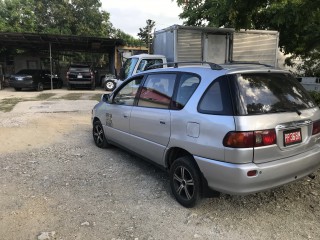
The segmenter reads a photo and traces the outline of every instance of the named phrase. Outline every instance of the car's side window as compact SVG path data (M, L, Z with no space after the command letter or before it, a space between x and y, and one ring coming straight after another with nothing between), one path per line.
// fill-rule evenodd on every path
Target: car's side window
M230 92L228 86L228 81L229 80L224 77L215 80L208 88L205 92L200 101L198 107L198 111L202 113L210 114L223 115L231 115L233 111L229 92Z
M173 94L174 84L175 84L176 74L150 74L147 78L142 88L138 101L138 106L147 107L169 109L171 100Z
M222 103L221 93L220 88L220 84L221 83L217 82L210 87L202 99L202 100L200 103L199 107L201 111L210 112L219 112L223 110Z
M179 110L183 108L191 97L194 92L198 86L200 82L200 77L196 75L188 73L184 73L180 78L177 90L177 93L175 98L173 102L173 109L177 109Z
M133 79L126 84L120 91L116 93L115 97L113 99L113 103L115 104L122 105L126 105L131 106L135 103L134 102L135 97L140 85L143 78L144 77L141 77Z

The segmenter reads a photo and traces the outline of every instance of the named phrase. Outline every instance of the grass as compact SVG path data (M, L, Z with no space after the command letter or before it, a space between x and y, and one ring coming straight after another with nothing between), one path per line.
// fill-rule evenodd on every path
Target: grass
M89 95L82 93L70 93L56 98L56 99L73 100L79 100L83 99L94 100L100 101L101 97L101 94L95 94L87 96Z
M90 99L90 100L94 100L99 101L101 100L101 95L103 94L95 94L91 96Z
M6 98L2 100L0 100L0 111L4 112L8 112L12 111L12 110L15 106L17 104L20 102L25 101L41 101L46 100L55 95L54 93L43 93L33 98L28 99L16 98Z
M53 98L51 98L57 94L51 93L42 93L32 98L7 98L0 100L0 111L5 112L10 112L15 106L17 104L20 102L27 101L44 101L49 99L54 100L62 99L65 100L77 100L84 99L100 101L101 97L101 94L90 94L90 95L82 93L71 93Z
M58 99L71 100L77 100L81 99L81 97L85 94L81 93L71 93L64 95L58 98Z
M40 101L43 100L46 100L54 96L55 95L57 94L51 93L42 93L40 94L36 97L30 100Z
M4 99L0 101L0 111L6 112L10 112L14 107L16 104L23 101L23 99L19 98L7 98L9 99Z

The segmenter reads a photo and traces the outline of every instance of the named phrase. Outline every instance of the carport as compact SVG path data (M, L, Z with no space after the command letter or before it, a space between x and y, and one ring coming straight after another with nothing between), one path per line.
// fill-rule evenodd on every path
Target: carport
M0 49L4 48L8 50L13 49L17 49L26 50L32 52L47 54L50 60L50 68L52 73L52 53L73 52L100 53L108 54L109 60L109 72L114 73L115 66L118 66L117 48L124 45L124 41L120 39L116 39L97 37L80 36L68 35L48 34L32 33L18 33L0 32Z

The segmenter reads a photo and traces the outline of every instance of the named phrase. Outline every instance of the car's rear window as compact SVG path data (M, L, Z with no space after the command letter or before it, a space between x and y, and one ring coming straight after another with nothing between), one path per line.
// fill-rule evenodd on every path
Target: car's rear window
M30 69L24 69L19 71L15 74L31 74L31 75L35 74L40 70Z
M316 106L314 102L307 92L294 77L288 74L276 73L254 73L250 74L241 74L237 75L234 87L234 95L237 115L248 115L283 112L298 112L303 109L311 108Z
M90 67L82 66L72 66L69 68L69 72L90 72Z

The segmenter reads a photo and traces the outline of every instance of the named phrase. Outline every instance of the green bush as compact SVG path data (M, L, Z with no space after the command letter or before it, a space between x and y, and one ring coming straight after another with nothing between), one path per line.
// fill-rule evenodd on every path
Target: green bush
M320 92L314 91L309 91L309 93L314 100L319 107L320 105Z

